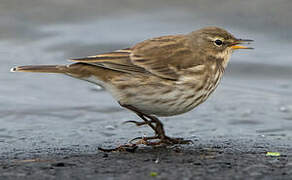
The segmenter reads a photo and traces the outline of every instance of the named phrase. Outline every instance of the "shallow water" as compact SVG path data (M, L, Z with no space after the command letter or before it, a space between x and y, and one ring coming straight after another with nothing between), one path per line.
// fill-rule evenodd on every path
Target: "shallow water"
M207 25L216 25L226 28L237 37L255 39L255 50L237 52L233 55L224 80L209 100L195 110L180 116L163 119L168 133L174 136L190 137L223 136L227 135L236 136L269 136L290 141L292 137L292 58L290 54L292 35L292 10L292 2L287 0L272 1L262 0L237 1L231 0L205 1L195 1L187 0L177 1L167 0L145 1L123 0L118 2L111 0L96 1L92 0L85 0L80 3L70 0L33 1L3 0L0 3L0 57L2 64L0 68L0 152L7 153L14 151L31 151L37 149L56 148L77 146L81 147L95 147L102 144L109 145L125 141L130 138L152 133L147 127L137 128L132 125L122 125L122 121L138 119L134 114L119 107L117 103L105 91L101 91L93 85L60 75L10 73L9 69L16 65L39 64L58 64L69 63L66 59L72 57L78 57L128 47L135 43L151 37L171 34L186 33Z

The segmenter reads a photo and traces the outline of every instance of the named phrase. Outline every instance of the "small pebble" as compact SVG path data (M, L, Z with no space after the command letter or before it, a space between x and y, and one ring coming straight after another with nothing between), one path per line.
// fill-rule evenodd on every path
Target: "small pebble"
M159 174L156 172L150 172L150 176L153 177L155 177Z
M284 106L282 106L278 109L282 112L287 112L287 108Z
M242 117L246 117L250 116L253 112L251 109L250 109L246 110L246 111L242 113Z
M156 158L155 162L157 165L160 161L158 156L157 159Z
M105 125L105 129L110 130L115 130L115 127L111 125L107 125L106 127Z
M267 151L266 156L270 156L277 157L281 155L279 152L268 152Z
M278 109L282 112L292 112L292 105L288 105L286 106L282 106Z
M105 152L103 155L103 158L107 158L108 156L107 152L106 154Z

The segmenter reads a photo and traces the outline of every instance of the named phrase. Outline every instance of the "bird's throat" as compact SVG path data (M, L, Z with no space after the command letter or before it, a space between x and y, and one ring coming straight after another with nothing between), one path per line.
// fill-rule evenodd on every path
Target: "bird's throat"
M220 59L221 60L221 64L224 69L226 68L230 59L232 52L232 50L228 48L229 49L223 50L225 51L220 52L215 55L216 59Z

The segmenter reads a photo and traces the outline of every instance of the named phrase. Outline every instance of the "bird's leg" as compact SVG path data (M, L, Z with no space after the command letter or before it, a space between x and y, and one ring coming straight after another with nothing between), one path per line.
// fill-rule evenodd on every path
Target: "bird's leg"
M165 131L161 122L157 117L150 115L145 114L140 111L136 108L130 105L124 105L120 104L121 106L126 108L136 113L144 122L131 121L127 121L124 123L133 123L137 125L137 126L148 125L155 131L155 136L147 137L137 137L129 141L129 144L121 145L116 148L111 149L107 149L99 148L98 149L105 152L121 151L134 152L140 143L141 144L142 144L150 146L169 145L182 144L188 144L192 142L189 140L185 140L181 138L171 138L167 136L166 137ZM157 140L158 141L153 141L153 140Z
M161 139L160 140L159 142L156 142L152 145L157 145L164 144L168 145L181 144L188 144L193 142L189 140L185 140L182 138L171 138L167 136L166 137L165 131L161 122L157 117L149 115L144 115L148 118L152 120L150 121L155 121L156 123L156 131L157 139Z
M130 105L124 105L120 103L121 106L134 112L143 120L144 120L144 122L130 121L126 121L125 123L131 122L136 124L138 126L144 125L148 125L154 130L157 135L158 133L158 131L157 131L155 126L151 123L156 123L156 121L150 118L149 118L150 120L147 119L144 113L141 112L136 108Z
M192 141L181 139L183 138L171 138L167 136L166 137L165 131L161 122L157 117L150 115L145 114L140 111L136 108L130 105L124 105L120 104L121 106L126 108L136 113L140 118L144 120L144 122L128 121L126 122L132 122L139 126L142 125L149 125L155 132L155 136L151 137L138 137L131 140L130 142L135 142L133 141L140 140L135 144L155 145L166 144L166 145L181 144L187 144L191 142ZM158 139L161 141L155 142L151 142L148 140L152 140L154 139ZM153 122L155 125L155 126L152 124Z
M148 118L152 120L150 121L155 123L155 132L158 137L162 139L166 137L164 127L163 129L163 124L161 122L158 118L154 116L148 115L143 114L143 116Z

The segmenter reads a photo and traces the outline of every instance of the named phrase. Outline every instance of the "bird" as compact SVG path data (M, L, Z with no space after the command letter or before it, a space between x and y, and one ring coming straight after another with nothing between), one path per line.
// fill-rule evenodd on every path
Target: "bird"
M209 26L191 32L186 34L169 35L151 38L138 43L132 47L85 57L69 59L73 62L68 65L31 65L14 67L10 71L17 72L56 73L63 74L101 86L112 95L115 100L123 107L137 114L143 121L126 121L126 123L133 123L139 126L146 125L153 129L154 136L144 137L146 136L137 137L125 144L112 149L100 149L106 151L115 151L132 147L136 147L140 144L151 146L165 145L186 144L191 142L182 138L176 138L167 136L164 129L163 124L157 117L173 116L185 113L193 109L205 101L214 91L222 78L231 56L234 51L240 49L254 49L250 47L242 45L249 44L254 40L246 39L239 39L235 37L225 29L214 26Z

